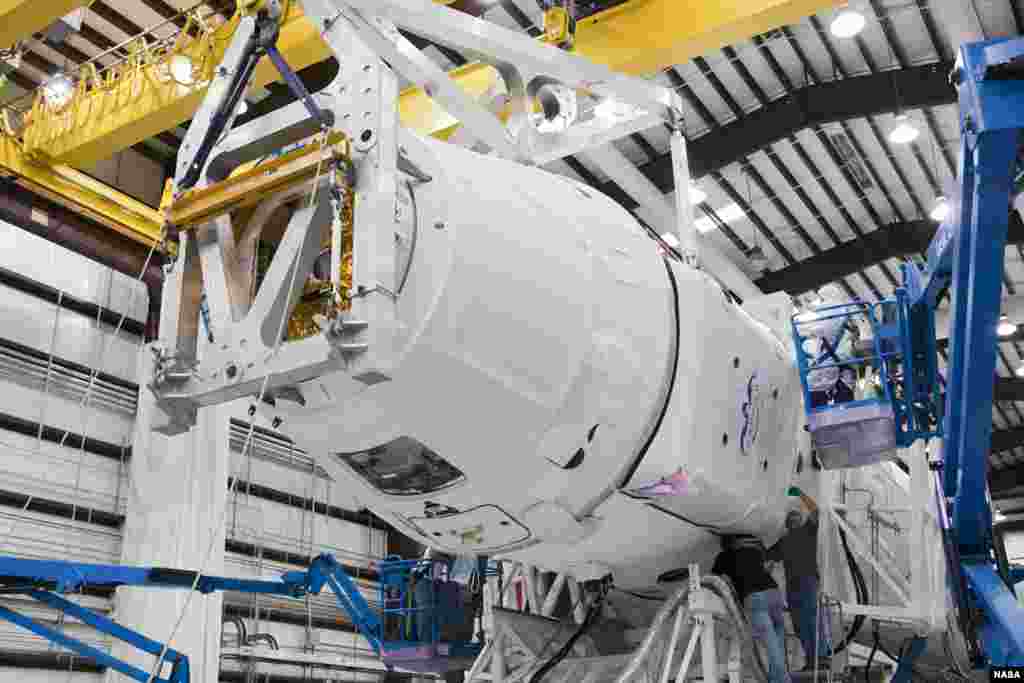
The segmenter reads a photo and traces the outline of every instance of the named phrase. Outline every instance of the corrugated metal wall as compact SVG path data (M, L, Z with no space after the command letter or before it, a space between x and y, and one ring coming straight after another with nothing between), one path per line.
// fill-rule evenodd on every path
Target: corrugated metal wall
M139 333L150 307L145 285L0 220L0 554L116 564L121 556L121 530L131 478L131 447L137 398L136 372L143 347ZM226 574L270 577L302 567L304 559L329 551L356 572L365 596L372 601L376 598L371 561L384 556L388 531L368 515L351 511L353 503L306 454L294 448L287 438L260 424L248 453L241 452L249 428L242 415L232 422L230 477L239 479L228 497ZM342 677L340 666L373 671L380 665L367 657L367 643L351 633L351 624L328 594L300 600L229 594L224 599L227 616L244 619L249 633L270 633L281 647L273 654L264 643L239 649L231 640L236 627L226 627L224 669L229 680L246 670L287 676ZM61 656L61 651L27 632L0 621L0 679L31 683L103 680L88 664ZM5 597L1 602L43 619L59 623L57 612ZM62 625L69 634L107 649L106 640L77 623ZM111 610L110 596L81 596L81 602L102 612ZM347 671L344 680L377 680L379 675ZM116 336L113 327L123 314L127 321ZM84 400L90 382L93 386L88 403Z

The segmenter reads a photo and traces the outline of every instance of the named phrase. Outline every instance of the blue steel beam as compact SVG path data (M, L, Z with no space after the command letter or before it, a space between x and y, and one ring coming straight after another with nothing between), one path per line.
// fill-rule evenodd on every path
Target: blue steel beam
M4 607L0 606L0 618L26 629L56 644L66 648L80 655L91 658L98 664L115 670L141 683L150 683L150 673L121 661L105 652L67 635L53 628ZM178 683L184 679L178 679L154 677L152 683Z
M163 651L163 644L124 627L111 620L55 594L46 591L32 590L28 594L36 600L66 613L99 631L125 642L142 651L158 657ZM182 654L168 647L164 658L166 662L174 663L186 658Z
M84 585L112 587L125 586L141 586L173 588L191 588L195 580L195 572L182 570L146 567L140 568L116 565L85 564L73 563L56 560L37 560L0 556L0 583L11 583L10 579L23 579L29 582L43 582L54 585L57 592L72 592ZM294 597L301 596L306 589L300 580L254 580L202 575L196 585L196 590L201 593L232 590L251 593L274 594Z
M962 624L969 643L979 642L987 663L1024 665L1024 612L998 572L992 557L992 521L989 501L988 474L997 343L996 327L1001 305L1003 263L1021 134L1024 124L1024 40L999 40L963 45L953 76L960 100L961 150L957 209L940 228L928 251L928 277L923 287L915 288L915 302L933 308L938 305L939 293L952 286L952 323L946 393L943 490L951 501L949 558L960 563L953 585L961 615L979 614L977 619L965 615Z
M1001 304L1003 262L1014 167L1016 162L1018 132L1015 128L983 132L971 144L970 135L965 135L964 152L973 168L972 185L965 185L964 196L971 195L969 221L963 224L955 239L953 293L954 327L952 331L953 351L946 415L950 426L943 451L957 472L953 506L953 518L962 557L987 554L991 544L991 515L987 491L988 455L992 429L993 379L996 371L997 327Z
M947 392L946 434L943 452L946 459L945 493L953 499L953 525L962 558L967 561L972 555L987 558L991 543L991 512L988 503L987 478L997 339L995 329L1000 311L1004 254L1020 131L1024 126L1024 81L1017 65L1024 54L1024 40L999 40L964 45L952 78L958 87L960 104L961 154L959 209L954 215L955 223L944 225L929 251L931 278L925 290L935 292L932 282L941 283L949 266L953 299L952 350Z

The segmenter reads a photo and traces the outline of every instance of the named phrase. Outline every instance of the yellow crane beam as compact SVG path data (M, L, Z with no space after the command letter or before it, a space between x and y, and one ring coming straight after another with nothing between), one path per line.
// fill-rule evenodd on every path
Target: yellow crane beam
M13 45L17 40L28 38L47 27L62 17L87 4L90 0L47 0L43 2L36 0L0 0L0 47L7 48Z
M163 216L155 209L69 166L34 163L25 155L16 139L6 134L0 134L0 173L14 179L18 184L79 214L92 219L138 242L151 246L159 240L163 224Z
M157 58L140 58L115 72L82 78L72 102L57 111L38 97L24 133L25 151L57 162L82 167L98 162L113 153L185 122L198 107L213 71L227 46L237 23L233 21L186 41ZM647 74L797 20L835 4L838 0L723 0L693 3L676 0L632 0L578 22L574 52L626 74ZM330 51L295 2L283 22L279 40L280 51L296 71L330 57ZM399 96L402 123L422 134L444 136L459 123L418 89L410 89ZM500 78L494 68L472 63L450 72L454 80L473 97L486 93ZM194 83L175 81L167 63L178 54L194 66ZM279 77L266 59L254 74L257 85L265 85Z

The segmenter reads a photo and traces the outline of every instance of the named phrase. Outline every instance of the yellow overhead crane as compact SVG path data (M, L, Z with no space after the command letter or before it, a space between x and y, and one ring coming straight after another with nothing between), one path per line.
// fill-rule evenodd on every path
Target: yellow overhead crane
M189 24L174 43L149 46L141 41L126 62L103 73L88 65L77 79L76 91L68 103L56 108L37 95L21 135L21 157L14 165L0 145L0 163L8 173L21 177L27 166L38 168L88 165L186 121L199 106L214 68L219 64L237 24L237 17L218 26L209 25L199 16L189 16ZM678 0L630 0L577 22L572 50L576 53L618 71L635 75L651 73L713 50L796 21L835 4L838 0L719 0L691 3ZM46 174L31 181L52 194L62 195L65 202L142 241L153 241L161 232L159 217L151 224L132 207L130 226L109 205L128 207L127 197L113 190L98 198L93 188L69 189L66 182L48 187ZM294 2L283 20L277 47L295 71L327 59L331 55L316 30ZM413 88L400 94L399 108L402 124L425 135L447 136L459 123L419 89ZM501 78L492 67L475 63L457 68L449 74L469 94L477 98L490 90ZM256 69L253 81L259 87L277 79L277 73L266 59ZM454 0L434 0L446 5Z

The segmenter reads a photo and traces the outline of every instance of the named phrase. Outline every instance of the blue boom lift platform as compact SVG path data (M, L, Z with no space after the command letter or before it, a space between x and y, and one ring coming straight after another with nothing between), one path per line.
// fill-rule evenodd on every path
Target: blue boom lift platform
M951 592L957 606L957 617L975 667L1024 665L1024 612L1012 589L1016 573L995 554L988 481L994 383L1004 257L1011 206L1024 171L1021 156L1024 121L1024 39L1001 39L963 45L950 81L959 95L961 141L958 194L954 209L936 232L923 270L911 262L903 265L903 284L894 299L873 304L857 302L832 306L793 317L793 332L804 389L808 426L828 468L862 465L922 438L942 437L942 460L932 462L942 494L938 506L944 531ZM867 365L877 374L877 391L847 396L842 401L814 392L813 373ZM938 374L934 311L948 290L951 295L952 324L946 378ZM844 355L836 350L858 317L873 336L872 343ZM894 682L909 681L913 660L925 645L920 639L904 650Z
M69 600L61 594L77 592L87 586L100 587L138 586L194 590L202 594L225 591L296 597L320 593L325 586L332 590L339 605L388 668L435 673L467 667L479 653L483 644L473 641L471 617L467 628L455 629L464 640L445 640L441 638L452 624L465 624L467 612L458 595L460 585L449 579L450 563L442 560L405 560L391 558L379 563L381 611L373 609L335 557L325 553L314 560L308 570L288 572L276 580L253 580L200 575L193 571L162 568L147 568L0 557L0 595L25 595L156 658L156 675L127 663L103 651L71 637L49 625L5 607L0 607L1 618L142 683L190 683L188 656Z

